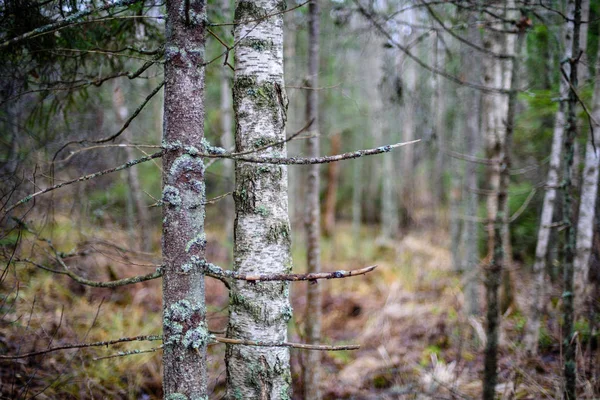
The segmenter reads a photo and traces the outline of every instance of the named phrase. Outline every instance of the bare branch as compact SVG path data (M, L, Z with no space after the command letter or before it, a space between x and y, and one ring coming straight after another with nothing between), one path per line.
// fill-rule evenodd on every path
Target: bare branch
M23 34L0 43L0 50L9 46L37 36L39 36L50 32L73 24L80 19L95 13L105 11L117 7L125 7L139 2L141 0L120 0L115 2L106 4L104 6L78 12L71 15L57 22L45 25Z
M138 341L153 341L162 340L162 336L158 335L140 335L142 336L126 337L112 340L88 343L81 343L71 344L49 348L44 350L22 354L16 355L0 355L0 360L6 360L27 358L62 350L75 349L94 347L100 347L129 342Z
M270 281L316 281L322 279L338 279L367 274L375 269L376 265L366 267L361 269L345 271L341 270L330 272L302 274L262 274L258 275L244 274L229 270L225 270L215 264L209 263L204 260L199 260L193 259L194 266L201 267L205 275L218 279L228 279L243 280L251 282Z
M325 345L315 345L299 343L293 343L281 341L282 342L271 342L259 341L245 340L221 337L214 336L210 338L219 343L250 346L265 347L287 347L308 350L331 351L356 350L360 349L360 345L331 346Z
M34 198L40 195L75 183L89 180L107 174L120 171L150 160L161 157L164 153L164 151L160 151L150 155L134 160L128 162L119 166L83 176L78 178L55 185L26 196L9 207L4 212L5 215L17 207L30 201Z

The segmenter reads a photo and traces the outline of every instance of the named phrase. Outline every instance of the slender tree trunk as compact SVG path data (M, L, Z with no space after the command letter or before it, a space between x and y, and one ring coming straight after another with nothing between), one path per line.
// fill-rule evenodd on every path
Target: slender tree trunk
M480 289L480 277L478 270L480 259L477 243L479 226L477 221L467 219L464 223L465 253L465 261L464 270L468 277L464 290L467 304L467 311L469 315L478 315L480 311L479 297ZM480 150L481 136L481 106L482 96L480 91L476 90L465 89L466 93L465 103L467 107L466 124L466 134L467 154L476 158ZM478 216L478 194L474 191L478 188L477 164L470 162L466 164L464 186L465 200L464 215L469 216ZM469 75L474 82L482 81L481 55L474 51L468 57ZM475 23L476 17L471 15L468 34L470 42L481 45L481 34Z
M127 171L127 179L130 190L132 200L135 205L135 213L131 217L134 222L134 232L131 232L133 236L137 238L141 250L146 251L150 251L152 244L152 231L149 225L149 216L148 207L144 202L137 168L129 168ZM127 118L129 113L124 100L124 96L120 87L115 81L113 92L113 106L115 110L117 123L122 126ZM129 160L135 159L135 153L132 147L125 147L125 152ZM134 217L137 213L137 218Z
M596 80L593 99L592 125L594 136L594 142L590 133L586 144L585 163L582 180L577 229L577 244L574 265L575 309L578 315L585 313L584 309L588 302L589 286L588 274L589 270L589 260L594 233L595 209L598 186L598 180L600 164L600 150L596 147L600 146L600 127L597 123L600 119L600 56L596 63Z
M446 123L446 96L444 92L444 87L445 79L434 73L432 79L434 98L432 112L434 119L433 133L434 137L434 153L432 163L432 178L431 183L432 187L431 192L433 203L434 216L439 226L442 213L440 207L443 203L444 199L444 154ZM437 35L433 45L434 65L439 69L443 69L445 59L444 54L444 50L440 40Z
M323 232L325 236L330 237L332 236L335 229L336 215L337 192L339 183L340 167L340 163L329 163L327 166L327 186L325 198L325 205L323 221ZM341 133L338 132L330 136L330 154L334 155L341 152Z
M163 285L163 358L164 372L163 389L165 399L186 398L207 398L206 347L209 340L206 318L204 276L198 264L205 256L204 206L205 200L204 165L202 159L195 155L203 150L202 143L205 111L204 106L204 62L206 3L202 0L169 0L167 4L167 15L165 59L164 134L163 143L167 150L163 158L163 262L164 266Z
M395 142L397 138L395 134L398 126L399 100L395 88L395 53L387 49L383 55L382 62L380 77L380 98L376 103L379 110L376 118L380 121L381 135L384 142L389 143ZM394 167L394 160L393 155L387 154L382 157L383 166L381 180L382 191L381 196L381 211L380 215L381 237L384 241L392 239L397 237L399 233L399 223L397 187L396 182L393 178L395 174ZM384 144L380 141L377 145Z
M524 341L526 350L533 354L537 354L539 338L539 331L544 308L544 301L545 295L544 290L546 283L546 262L551 233L551 228L555 207L557 190L559 183L559 171L561 163L562 147L566 121L565 113L569 88L567 80L561 75L559 94L559 106L555 119L548 174L546 181L546 191L544 197L538 232L532 281L531 302ZM567 22L564 31L564 41L565 51L563 59L571 59L573 54L573 22ZM574 4L571 0L568 10L567 15L571 21L574 17ZM562 67L567 77L570 73L570 63L563 63Z
M235 13L234 39L237 44L233 88L233 102L236 119L236 151L246 151L284 140L287 106L283 70L283 15L273 11L284 11L283 4L276 0L238 1ZM292 266L290 247L290 228L288 215L287 170L285 166L236 162L236 180L234 196L236 212L234 231L234 271L246 274L263 274L290 273ZM239 339L277 342L287 340L287 322L292 318L288 282L255 282L236 281L231 284L227 337ZM227 388L226 399L291 399L289 349L282 347L260 347L228 345L226 350ZM279 144L260 151L256 155L271 156L286 156L286 144ZM265 15L273 15L257 24L256 19Z
M229 67L223 66L220 71L220 84L221 142L224 148L228 150L232 148L234 143L233 136L233 124L230 80L231 72ZM223 203L225 219L225 225L227 228L227 236L229 240L233 239L232 223L234 218L234 210L232 198L228 195ZM232 182L234 178L234 173L233 160L225 159L221 161L224 168L225 182ZM230 0L221 0L221 12L225 17L226 22L231 20Z
M308 39L308 86L314 90L307 90L306 116L308 121L313 121L311 127L311 138L307 140L307 157L316 157L320 156L319 143L319 99L318 92L320 23L320 13L319 0L311 0L309 4ZM319 199L320 189L319 163L308 166L308 171L306 191L306 216L305 225L307 236L307 273L316 273L321 271L320 254L320 203ZM306 332L306 342L312 344L320 343L321 336L321 321L322 317L321 284L308 284L307 293L307 301L305 321ZM321 400L320 384L321 366L321 352L315 351L308 351L304 360L303 382L304 400Z
M575 138L577 134L577 118L576 113L577 99L575 91L578 86L577 56L567 61L571 63L571 68L569 76L569 84L570 88L568 99L567 128L564 143L564 156L563 183L564 191L563 214L565 225L564 257L563 266L563 330L562 334L563 338L564 373L565 380L564 395L565 399L572 400L576 398L576 363L575 358L576 342L574 338L574 289L573 285L574 273L574 260L576 244L576 229L573 214L573 191L572 174ZM581 16L581 0L574 0L573 39L573 49L574 53L579 51Z
M497 192L496 200L492 206L494 212L490 229L492 229L492 255L491 262L486 271L485 281L487 306L487 324L486 331L487 341L485 351L483 391L483 399L488 400L493 400L495 396L495 388L497 381L497 364L498 342L500 327L499 289L503 268L506 262L505 245L503 238L503 233L507 220L506 216L510 175L509 171L511 163L510 156L514 126L515 109L517 97L517 80L519 68L519 58L525 32L521 31L518 36L515 50L513 40L507 40L507 46L500 46L500 38L492 34L490 50L499 53L505 48L504 52L515 55L505 72L496 60L491 61L491 68L487 71L487 75L500 73L500 79L495 79L503 87L508 87L510 91L505 107L500 104L494 111L504 110L505 114L495 114L488 122L489 135L494 139L494 147L489 147L488 154L493 162L491 166L491 175L497 183L496 188ZM505 100L498 96L495 101ZM506 85L507 75L510 83Z

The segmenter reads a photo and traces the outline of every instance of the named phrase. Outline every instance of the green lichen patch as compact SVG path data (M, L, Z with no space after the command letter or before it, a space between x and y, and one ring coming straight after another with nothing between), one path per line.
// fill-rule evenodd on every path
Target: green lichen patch
M198 349L205 346L212 340L212 336L209 332L205 323L201 323L195 327L188 330L185 334L182 340L182 344L187 348Z
M189 400L188 396L185 395L180 393L172 393L165 397L165 400Z
M200 249L204 249L206 245L207 241L205 232L198 233L195 237L188 241L184 250L188 253L196 248Z
M256 3L248 1L240 1L237 6L235 10L235 19L236 23L240 23L248 20L252 21L263 18L268 14L269 11L257 6Z
M162 199L163 203L176 208L180 207L182 205L182 201L179 190L173 186L166 185L163 190Z
M273 42L270 40L264 40L256 38L245 38L240 41L240 46L245 46L249 47L258 52L270 51L273 50L274 46Z
M277 222L269 227L266 236L267 241L270 243L285 243L290 244L290 230L288 222Z
M171 179L176 181L186 174L192 173L199 174L199 176L204 176L204 164L202 160L191 155L186 153L184 153L175 159L171 166L169 173Z
M270 211L269 210L266 206L262 205L260 205L255 208L255 213L261 215L261 216L266 217L270 215Z

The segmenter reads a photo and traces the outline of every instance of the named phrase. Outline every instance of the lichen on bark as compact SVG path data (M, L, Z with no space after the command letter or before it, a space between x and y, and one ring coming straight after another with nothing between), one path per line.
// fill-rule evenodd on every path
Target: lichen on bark
M257 156L281 157L286 155L285 145L265 146L284 140L287 105L283 79L283 21L281 15L274 15L282 6L280 2L270 0L238 1L235 16L234 38L236 42L235 73L233 84L233 105L236 118L236 151L255 151ZM283 166L255 164L237 161L235 170L236 182L234 197L236 208L234 255L234 271L245 274L273 274L289 272L291 264L287 199L287 169ZM287 336L287 325L292 313L287 282L248 282L236 280L231 283L228 334L230 338L271 342L283 342ZM226 352L227 374L227 399L289 398L291 379L289 367L289 350L281 347L263 347L228 345ZM262 18L258 25L255 20Z

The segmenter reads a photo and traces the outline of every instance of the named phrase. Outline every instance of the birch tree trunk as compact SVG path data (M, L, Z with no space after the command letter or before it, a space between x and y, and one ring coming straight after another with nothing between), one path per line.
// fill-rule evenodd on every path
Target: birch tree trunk
M546 282L546 260L551 232L551 228L559 179L559 172L562 155L562 146L566 122L565 114L569 87L567 81L561 74L559 90L559 107L556 114L546 187L540 219L533 271L533 283L531 293L531 302L524 341L526 350L533 354L537 354L541 319L544 308L544 289ZM567 22L565 27L563 36L565 51L563 59L571 59L573 54L573 22ZM571 0L568 8L567 15L570 21L574 20L574 4ZM562 67L567 77L570 75L570 63L563 63Z
M248 151L285 139L285 129L287 105L283 73L283 19L284 3L276 0L237 1L235 15L234 40L239 44L236 48L233 90L233 103L236 120L236 151ZM236 180L234 196L236 213L234 228L234 271L246 274L269 274L290 273L292 266L290 251L290 228L288 215L287 170L285 166L236 162L235 168ZM277 342L287 340L287 322L292 318L288 282L266 282L254 283L234 281L230 290L228 337L239 339ZM227 384L226 399L289 399L291 395L291 379L288 349L283 347L259 347L228 345L226 350ZM258 152L258 156L286 156L286 144L279 144Z
M480 311L479 297L480 289L480 275L477 270L479 265L478 234L478 223L474 220L466 220L463 225L465 242L465 264L463 268L468 277L464 288L468 315L477 315ZM481 134L481 106L482 96L480 91L468 89L466 102L467 106L466 129L467 154L475 158L480 150ZM478 194L474 191L478 188L477 163L468 162L465 169L465 215L475 217L478 213ZM469 58L469 75L474 82L482 82L481 54L473 51ZM474 15L470 17L469 32L469 41L474 44L481 45L481 34L475 23L476 19Z
M320 13L319 0L311 0L309 4L308 39L308 88L307 94L306 113L307 121L313 121L311 127L311 137L307 141L307 157L318 157L320 153L319 139L319 98L318 93L320 22ZM319 164L308 165L305 208L306 206L305 223L307 238L307 273L317 273L321 271L320 254L320 203L319 199L320 187ZM308 284L305 324L306 343L315 344L320 343L322 314L321 303L321 284ZM308 351L304 360L303 382L304 400L321 400L320 386L321 364L321 352L315 351Z
M205 201L204 165L202 158L197 157L198 152L204 150L202 146L204 122L204 63L206 4L204 0L168 0L167 13L165 60L164 132L163 145L167 150L163 158L163 288L163 358L164 372L163 389L165 398L207 399L206 347L209 337L206 320L204 276L198 264L205 256L204 206Z
M572 65L569 76L569 88L567 122L567 129L565 134L563 164L563 185L564 191L563 214L565 229L563 272L563 345L565 386L564 387L564 399L571 400L576 398L576 363L575 356L576 344L574 338L574 289L573 285L574 273L574 260L576 244L576 232L573 211L573 194L574 190L572 179L573 160L575 139L577 134L577 118L576 114L577 98L576 92L578 85L577 56L566 61ZM574 53L579 51L581 16L581 0L574 0L573 32L573 49ZM569 4L573 2L573 0L569 0Z
M515 50L513 38L499 36L494 33L490 33L490 41L486 44L488 49L496 53L507 53L515 56L504 69L498 59L489 59L487 66L486 77L488 82L494 82L496 87L504 87L510 90L509 95L484 96L484 101L488 104L483 118L487 118L488 156L492 162L490 166L490 178L493 182L496 195L495 201L488 202L489 217L491 221L488 227L489 233L492 237L490 250L492 254L491 262L486 271L485 282L486 289L487 311L486 317L487 323L486 331L487 341L485 351L483 391L483 399L488 400L493 400L495 396L495 388L497 381L497 363L498 341L500 328L499 289L503 269L506 263L504 231L506 227L507 219L506 215L508 198L510 159L517 93L517 79L519 68L519 56L523 41L524 31L520 31ZM505 47L501 44L505 38Z
M574 263L574 282L576 303L575 309L579 315L583 314L589 300L589 282L588 278L589 268L589 261L594 233L595 209L598 186L598 179L600 164L600 152L597 148L600 144L600 135L598 134L600 127L597 123L600 119L600 56L596 63L596 80L593 99L592 125L594 137L594 142L590 133L586 144L585 163L582 180L577 230L576 253Z
M233 126L230 79L231 72L228 66L222 66L220 70L220 84L221 142L223 147L229 151L234 145L232 124ZM225 212L224 212L227 230L227 236L228 240L233 240L232 224L234 211L233 204L231 197L227 195L223 205ZM228 184L233 180L234 174L233 161L228 159L221 160L224 168L225 180ZM226 22L231 20L230 0L221 0L221 12L225 17Z

